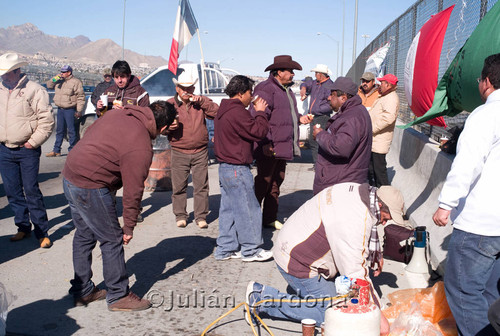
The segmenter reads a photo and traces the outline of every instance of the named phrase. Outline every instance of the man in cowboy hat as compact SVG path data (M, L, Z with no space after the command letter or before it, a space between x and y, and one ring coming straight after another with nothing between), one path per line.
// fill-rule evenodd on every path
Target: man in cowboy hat
M76 119L80 117L85 105L85 96L82 82L72 75L72 67L68 65L64 65L60 70L60 74L55 76L46 82L47 88L55 90L54 98L54 102L58 107L56 129L56 139L54 144L53 151L46 154L47 157L56 157L61 156L61 148L64 137L67 131L69 142L68 152L72 149L78 140Z
M326 64L318 64L315 68L311 69L311 72L315 72L316 80L310 80L306 81L300 85L300 90L301 100L304 101L309 95L310 99L309 114L313 115L312 125L319 125L324 128L332 113L332 109L328 101L333 83L330 78L331 72ZM310 128L310 134L309 145L312 151L313 163L315 164L317 160L318 150L318 143L313 138L312 134L314 128ZM314 170L314 166L313 168L310 170Z
M386 155L389 151L399 110L399 98L396 91L397 87L398 79L394 74L386 74L385 76L376 79L381 83L379 87L379 96L375 101L369 112L372 123L373 138L371 160L369 170L369 176L370 184L377 187L384 185L390 185L388 178L387 171Z
M297 103L291 87L293 83L294 70L302 70L302 66L287 55L274 56L274 63L268 66L264 71L270 71L269 78L255 87L254 96L258 96L264 99L268 105L265 111L269 121L270 131L266 137L258 143L254 153L257 166L257 175L255 179L255 193L260 205L263 200L263 225L280 229L283 225L277 219L279 190L285 176L286 162L301 154L298 142L299 138L299 124L311 123L311 119L307 116L300 116L297 109ZM256 113L252 105L251 110L252 114Z
M205 118L214 119L219 108L217 104L207 97L194 94L198 78L194 79L190 73L182 72L177 79L172 79L176 87L176 95L167 102L173 104L178 114L177 125L168 129L168 137L171 147L171 155L172 203L173 211L176 218L177 227L186 227L188 215L186 208L187 200L187 187L189 174L192 172L194 207L194 220L201 229L209 227L206 220L209 210L209 204L208 200L209 192L208 167L208 132Z
M42 86L29 80L25 74L21 73L20 67L28 65L20 60L16 53L6 53L0 57L0 73L2 80L0 87L0 170L6 194L14 214L15 223L19 231L9 239L14 242L21 240L29 236L31 232L30 218L34 226L34 233L42 248L49 248L52 244L47 233L49 228L46 210L37 179L38 175L41 151L41 146L49 137L52 132L54 122L47 92Z

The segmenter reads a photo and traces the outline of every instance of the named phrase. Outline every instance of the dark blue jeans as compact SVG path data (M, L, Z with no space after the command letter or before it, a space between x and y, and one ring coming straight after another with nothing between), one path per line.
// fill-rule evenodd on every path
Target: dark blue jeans
M91 279L93 274L91 269L92 259L92 252L98 240L102 252L103 268L103 277L108 290L107 301L109 305L129 293L129 282L125 262L123 244L123 233L118 220L114 195L107 188L93 189L85 189L77 187L65 179L63 179L64 192L70 206L72 217L76 230L73 241L73 255L74 277L70 291L76 298L88 295L95 286Z
M14 220L18 230L26 233L31 232L31 223L33 223L35 236L39 239L48 236L47 232L49 228L47 215L42 193L39 188L38 179L41 148L32 149L28 149L24 147L16 148L8 148L2 144L0 146L0 170L6 194L10 205L15 215Z
M56 138L53 151L56 153L61 153L61 148L66 129L68 134L69 142L68 152L72 149L78 140L75 127L75 118L74 116L76 112L76 108L63 109L65 108L58 108L56 122Z
M483 236L463 231L458 229L454 229L449 243L445 277L445 288L447 300L457 324L459 335L475 336L480 335L496 335L488 320L488 308L499 296L500 262L500 236Z

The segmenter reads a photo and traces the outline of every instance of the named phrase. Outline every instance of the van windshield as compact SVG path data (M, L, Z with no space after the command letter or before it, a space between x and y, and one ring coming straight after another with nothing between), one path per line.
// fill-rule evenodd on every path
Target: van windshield
M176 92L175 90L175 86L172 80L173 76L172 72L166 69L160 71L153 76L142 82L141 86L148 92L149 96L174 96ZM178 73L182 72L182 69L178 69Z

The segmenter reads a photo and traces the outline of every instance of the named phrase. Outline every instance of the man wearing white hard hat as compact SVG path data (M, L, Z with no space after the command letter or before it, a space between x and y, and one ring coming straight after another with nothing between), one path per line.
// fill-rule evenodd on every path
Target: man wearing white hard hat
M332 113L332 109L329 103L328 98L330 95L333 84L332 80L330 78L331 72L326 64L318 64L315 68L311 69L311 72L315 72L315 76L316 80L308 80L300 85L300 89L301 99L304 100L309 96L310 98L309 113L313 115L312 125L319 125L324 128ZM316 163L318 150L318 144L313 137L312 134L314 127L310 127L310 131L309 144L312 151L314 165Z
M176 87L176 95L167 101L174 105L178 115L176 127L170 127L168 131L168 137L171 147L171 175L173 192L172 197L172 204L177 226L184 228L187 224L188 214L186 209L187 201L187 189L189 174L192 173L194 205L194 220L201 229L209 227L206 220L209 210L208 151L208 133L205 117L213 120L218 110L219 106L207 97L194 94L196 82L199 80L186 72L182 72L178 77L172 79Z
M37 181L39 169L41 146L51 135L54 123L51 106L47 92L42 86L29 80L20 68L29 64L20 60L16 53L6 53L0 57L0 73L2 80L0 87L0 170L6 194L14 214L14 220L19 231L9 240L15 242L28 237L31 233L31 222L34 226L34 233L42 248L49 248L52 244L48 236L49 228L47 214L42 195Z

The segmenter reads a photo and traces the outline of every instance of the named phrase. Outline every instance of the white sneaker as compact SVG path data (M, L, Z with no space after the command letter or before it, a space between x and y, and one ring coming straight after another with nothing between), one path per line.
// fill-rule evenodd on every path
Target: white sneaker
M254 255L247 257L243 257L242 255L242 261L248 262L259 261L266 261L272 259L273 257L272 251L268 250L259 249Z
M236 252L231 252L231 254L219 259L215 258L220 261L232 259L238 259L242 258L241 252L239 251L234 251Z
M263 285L260 284L253 281L250 281L247 285L245 297L246 302L250 308L250 319L248 318L247 309L245 306L244 313L245 320L248 325L253 324L255 327L258 323L257 320L252 313L257 306L255 304L261 300L261 293L263 289ZM258 314L258 310L255 310L255 313Z

